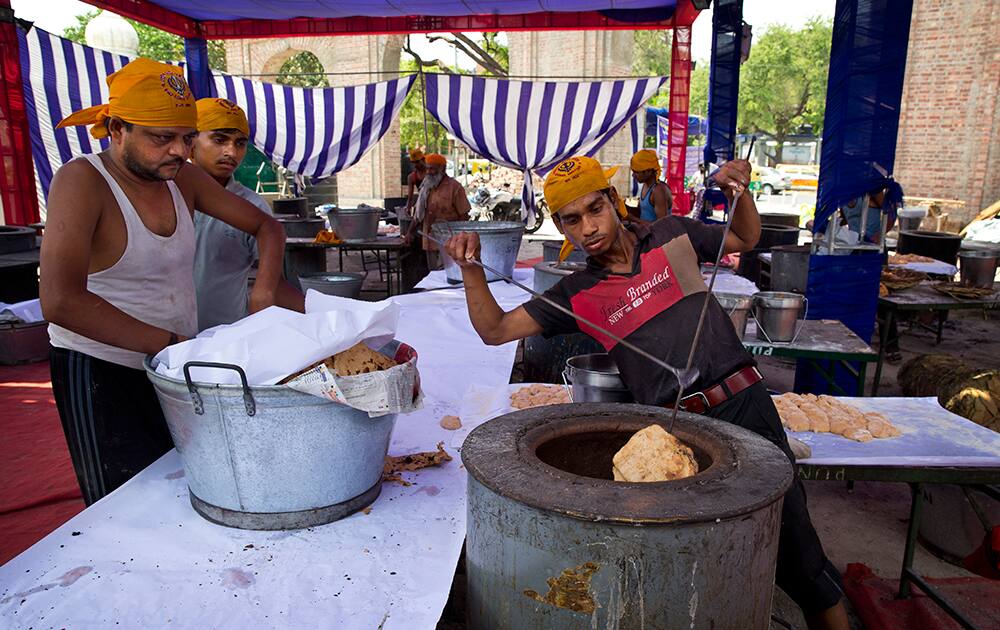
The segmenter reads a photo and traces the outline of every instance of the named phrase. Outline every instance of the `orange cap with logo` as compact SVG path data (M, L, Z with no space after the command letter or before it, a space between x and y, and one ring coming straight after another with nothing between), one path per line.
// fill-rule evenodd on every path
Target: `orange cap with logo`
M72 113L61 121L57 127L93 125L90 132L94 138L99 139L109 136L105 122L109 117L117 117L127 122L143 126L164 127L197 127L197 112L195 100L180 68L139 57L106 78L110 93L109 102Z
M543 194L551 212L556 213L568 204L587 194L612 188L609 179L618 171L617 166L605 171L597 160L586 156L577 156L564 161L555 167L546 178L543 189ZM565 260L575 248L567 238L564 242L560 252L559 261ZM628 214L623 202L620 198L616 210L620 218L625 218Z
M409 157L409 162L415 163L425 159L425 155L423 151L419 148L415 148L408 151Z
M227 129L236 129L249 137L250 133L247 117L243 110L234 102L221 98L205 98L197 100L196 104L198 117L197 124L198 131L209 131Z

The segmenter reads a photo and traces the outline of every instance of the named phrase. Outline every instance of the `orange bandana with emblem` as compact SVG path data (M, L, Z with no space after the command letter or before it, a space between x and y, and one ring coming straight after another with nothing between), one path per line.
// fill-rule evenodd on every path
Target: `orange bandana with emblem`
M250 135L248 120L243 110L236 104L226 99L220 98L204 98L198 100L196 104L198 117L197 124L198 131L209 131L227 129L235 129L248 136Z
M567 204L589 193L606 190L611 187L609 180L619 170L617 166L605 171L597 160L589 157L577 156L562 162L553 169L546 178L543 189L545 199L552 213L556 213ZM559 260L563 262L572 252L575 246L566 238L560 251ZM619 199L617 211L620 218L624 219L628 215L623 201Z
M110 94L109 102L72 113L58 124L58 128L82 125L93 125L89 133L97 140L109 136L105 123L110 117L117 117L127 122L143 126L160 127L197 127L197 112L195 100L180 68L139 57L106 78Z

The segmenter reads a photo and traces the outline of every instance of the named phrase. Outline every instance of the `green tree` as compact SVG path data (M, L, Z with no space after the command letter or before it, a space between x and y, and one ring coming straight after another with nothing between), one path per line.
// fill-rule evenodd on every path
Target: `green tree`
M448 144L447 130L429 113L424 109L424 87L418 78L408 95L400 111L400 141L402 146L408 148L423 147L430 152L437 152L446 151ZM405 73L418 72L418 62L413 59L402 58L400 64L400 72ZM425 69L425 72L439 72L436 68ZM425 140L425 120L427 131Z
M130 19L125 18L136 29L139 43L138 52L140 56L164 62L176 62L184 59L184 41L181 37L171 34L149 25ZM92 11L82 15L75 16L78 24L64 29L62 37L81 44L86 44L85 37L85 30L90 21L98 15L100 11ZM224 42L217 40L208 40L209 64L212 69L226 71L226 56Z
M670 72L672 51L672 30L642 30L634 32L632 73L636 76L668 76Z
M815 16L797 31L783 25L772 25L754 43L749 60L741 67L738 128L745 133L765 132L772 135L777 143L775 154L768 157L776 163L781 162L783 144L786 138L804 124L811 124L815 133L821 133L825 108L826 90L832 35L832 21Z
M298 87L328 87L329 83L324 73L324 68L318 58L312 53L308 51L302 51L288 59L279 70L275 83Z

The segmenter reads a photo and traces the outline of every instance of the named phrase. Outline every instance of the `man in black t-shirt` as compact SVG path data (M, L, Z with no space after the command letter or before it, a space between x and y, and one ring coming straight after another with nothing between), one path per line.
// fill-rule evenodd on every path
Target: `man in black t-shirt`
M710 226L686 218L667 216L649 225L624 225L616 210L622 202L609 186L599 163L592 158L576 157L559 164L546 178L544 194L557 228L577 248L589 254L586 268L563 279L545 294L547 298L671 364L684 367L707 290L700 272L700 262L714 262L723 241L723 226ZM512 311L504 313L490 293L483 269L468 261L479 258L479 238L474 232L454 235L444 249L461 266L471 322L485 343L496 345L538 334L547 336L583 331L605 346L637 402L652 405L673 405L677 394L677 382L669 371L622 347L604 333L579 322L545 301L534 299ZM751 356L746 352L725 310L711 297L694 364L700 375L682 400L683 409L738 424L771 440L794 461L776 410ZM810 628L848 628L839 573L829 562L809 518L803 486L797 477L784 499L776 581L802 608ZM752 250L760 236L760 220L751 195L741 195L723 248L726 253ZM713 176L729 199L750 184L750 164L737 159L726 164Z

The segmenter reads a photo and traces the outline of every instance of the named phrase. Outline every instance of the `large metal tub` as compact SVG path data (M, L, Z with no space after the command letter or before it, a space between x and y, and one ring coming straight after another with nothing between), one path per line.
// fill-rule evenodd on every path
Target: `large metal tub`
M372 241L378 237L378 226L381 212L379 208L364 207L362 208L335 208L327 212L331 227L341 239L348 243Z
M300 274L298 278L302 293L310 289L316 290L324 294L357 299L360 295L366 275L362 273L334 272L316 272Z
M276 219L282 224L288 238L314 238L325 226L325 221L319 217L304 218L300 217L283 217Z
M965 250L959 252L960 272L961 283L966 286L992 289L998 265L998 258L1000 251L978 250Z
M523 374L525 382L558 383L563 383L563 370L567 360L574 356L604 352L604 348L591 337L582 332L568 335L558 335L548 338L541 335L535 335L525 339L523 349ZM545 292L553 286L562 278L585 267L581 262L542 262L534 265L534 289L539 292Z
M783 245L771 248L770 290L805 294L808 282L811 245Z
M434 224L432 228L432 236L439 241L445 242L454 234L462 232L474 232L479 235L481 244L481 258L482 262L508 276L512 276L524 231L524 224L517 222L498 222L467 221L463 222L442 222ZM461 268L442 249L441 256L447 279L450 283L457 284L462 282ZM488 282L499 280L499 276L486 270L486 278Z
M687 479L656 483L628 483L611 481L611 463L614 453L637 431L655 422L667 427L671 411L652 407L618 404L574 404L537 408L501 416L473 430L462 448L462 460L469 474L466 548L469 628L483 629L699 628L762 629L769 626L783 495L792 482L792 465L776 446L738 426L680 411L673 432L694 450L702 472Z
M963 239L960 235L950 233L919 230L913 231L900 230L896 248L898 254L915 254L929 257L956 266L958 253L962 246Z
M571 388L571 395L573 402L634 402L634 398L623 382L618 368L613 359L607 353L595 353L571 357L567 360L563 378Z
M185 366L186 381L157 375L148 357L145 370L154 386L175 445L181 457L193 508L207 520L232 527L263 530L296 529L332 522L370 505L380 493L384 460L396 418L394 414L371 419L365 412L282 386L248 386L240 368L228 366L240 373L244 385L217 385L194 381L200 369L222 365L190 363ZM392 356L399 343L393 341L380 351Z

